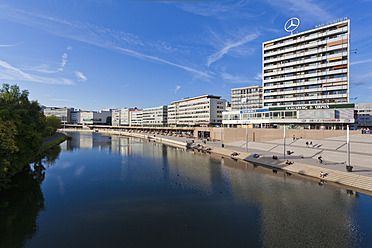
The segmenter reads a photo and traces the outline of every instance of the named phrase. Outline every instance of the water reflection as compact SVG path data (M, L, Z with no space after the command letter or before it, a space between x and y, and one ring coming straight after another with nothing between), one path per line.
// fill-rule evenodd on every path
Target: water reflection
M27 167L20 173L16 175L13 179L11 188L5 191L0 192L0 247L8 248L19 247L23 247L26 241L33 238L33 237L38 231L37 219L39 212L44 210L44 197L40 187L45 178L45 166L49 167L53 165L58 157L61 150L59 146L51 149L46 153L45 158L41 158L33 164Z
M304 247L341 247L368 246L371 232L366 223L372 223L368 208L365 210L360 207L362 200L371 205L371 200L364 195L331 186L326 183L320 188L316 182L303 179L295 175L290 176L280 171L275 171L211 154L195 153L147 141L115 136L111 137L98 135L99 134L75 134L71 142L61 147L63 151L53 167L48 168L43 188L46 210L40 213L37 222L39 230L28 236L23 234L24 239L36 235L26 243L27 247L71 247L71 241L74 247L120 247L124 245L130 247ZM38 211L33 215L34 225Z

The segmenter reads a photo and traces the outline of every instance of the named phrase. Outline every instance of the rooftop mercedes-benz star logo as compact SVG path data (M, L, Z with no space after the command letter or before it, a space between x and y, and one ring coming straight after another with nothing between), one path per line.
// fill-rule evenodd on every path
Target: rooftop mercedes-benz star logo
M296 30L299 27L300 21L299 19L294 17L294 18L289 19L286 23L285 22L284 28L287 32L291 32L291 35L295 29Z

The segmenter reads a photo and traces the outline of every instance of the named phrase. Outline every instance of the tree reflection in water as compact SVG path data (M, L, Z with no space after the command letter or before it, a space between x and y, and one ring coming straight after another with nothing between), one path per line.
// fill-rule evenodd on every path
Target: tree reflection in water
M36 221L40 211L44 210L44 197L41 189L41 185L45 178L45 166L52 166L58 157L61 150L59 146L56 146L48 151L45 155L33 164L25 167L23 171L14 177L12 187L4 192L0 192L0 247L4 248L23 247L26 241L34 236L38 229Z

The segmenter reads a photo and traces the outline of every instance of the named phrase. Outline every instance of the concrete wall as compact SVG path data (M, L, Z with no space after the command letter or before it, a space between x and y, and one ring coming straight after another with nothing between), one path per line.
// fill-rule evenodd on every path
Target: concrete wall
M286 138L292 138L294 134L296 138L313 139L313 140L320 139L342 136L346 136L346 130L318 130L296 129L286 129ZM248 140L251 141L263 142L268 141L282 139L283 137L283 129L258 129L248 128ZM222 128L223 142L228 143L238 141L245 141L246 137L246 128ZM211 139L217 140L221 140L221 128L215 127L211 128L205 127L199 127L194 130L194 137L198 137L197 136L198 131L209 131ZM359 130L351 130L350 134L359 134L362 132Z

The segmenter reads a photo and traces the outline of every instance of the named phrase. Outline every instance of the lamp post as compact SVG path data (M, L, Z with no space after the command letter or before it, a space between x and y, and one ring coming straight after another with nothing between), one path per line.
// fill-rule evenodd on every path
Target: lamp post
M222 139L223 135L222 137L223 133L222 135L223 128L223 124L221 122L221 147L223 147L223 141Z
M286 141L285 143L286 133L285 134L286 127L284 123L284 132L283 137L284 151L284 159L286 159L286 155L285 151Z
M347 125L347 168L351 168L350 165L351 167L350 162L350 142L349 129L349 125Z
M248 123L246 123L246 151L248 154Z

